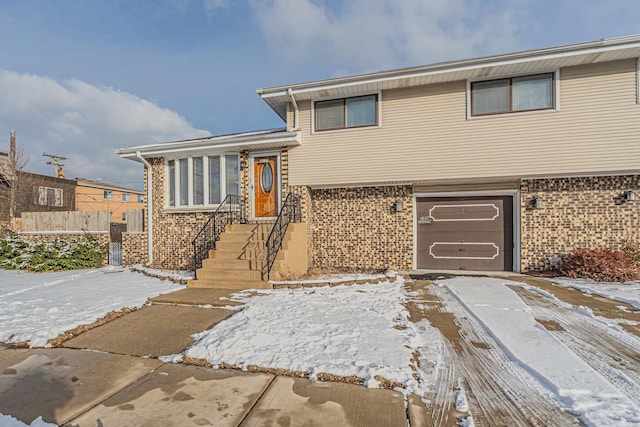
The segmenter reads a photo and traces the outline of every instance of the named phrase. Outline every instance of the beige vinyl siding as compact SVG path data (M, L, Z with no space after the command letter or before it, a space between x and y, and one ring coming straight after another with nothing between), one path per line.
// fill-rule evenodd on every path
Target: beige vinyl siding
M391 182L422 182L479 178L524 177L547 175L591 174L640 170L640 105L636 105L636 60L620 61L560 69L559 111L549 111L509 114L467 119L466 81L391 90L382 92L381 127L311 133L311 102L299 102L300 114L299 125L303 133L302 144L289 152L289 184L319 186L369 184Z

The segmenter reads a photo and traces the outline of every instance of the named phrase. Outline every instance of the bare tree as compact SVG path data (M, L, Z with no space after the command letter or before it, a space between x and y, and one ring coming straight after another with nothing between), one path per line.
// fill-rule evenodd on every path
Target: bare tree
M18 206L29 200L23 198L29 197L34 184L27 173L24 171L28 162L28 156L22 147L16 148L15 131L11 131L8 155L4 155L0 156L0 222L6 221L8 226L12 229L16 216Z

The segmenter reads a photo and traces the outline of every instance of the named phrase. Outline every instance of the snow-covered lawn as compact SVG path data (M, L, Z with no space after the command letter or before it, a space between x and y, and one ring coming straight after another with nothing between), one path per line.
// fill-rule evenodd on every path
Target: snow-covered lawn
M236 294L237 299L246 304L240 312L209 330L195 335L196 344L186 352L187 356L206 360L213 364L227 363L244 368L250 365L306 372L312 379L322 372L345 377L355 376L363 379L368 387L378 387L378 378L404 384L410 392L419 392L419 385L413 378L414 371L410 367L412 352L425 345L425 340L415 324L407 320L408 313L402 304L406 298L403 278L375 284L263 291L257 296L250 297L245 294Z
M55 338L60 334L81 325L90 324L112 311L128 307L142 306L148 298L181 289L181 287L170 282L151 278L119 268L106 267L99 269L36 274L20 271L0 270L0 342L7 343L29 341L32 347L46 346L49 339Z
M575 279L564 277L550 279L555 283L561 286L569 287L577 289L584 293L600 296L628 304L640 310L640 282L629 282L625 283L609 282L598 282L588 279Z
M403 385L402 392L424 395L437 389L438 372L450 371L451 358L440 332L424 320L412 323L404 304L412 298L401 276L392 282L383 277L380 283L373 284L244 292L236 294L233 299L244 303L237 313L208 330L194 335L196 342L184 355L204 360L216 365L224 363L246 368L252 366L304 372L317 379L321 373L345 377L361 377L367 387L379 387L382 379ZM508 285L514 285L533 291L554 304L562 321L571 322L578 317L605 334L625 334L623 330L602 328L596 319L576 315L576 310L558 302L549 292L521 283L483 277L460 277L436 282L440 298L459 324L473 324L487 335L490 348L496 348L512 362L509 368L522 373L523 387L550 398L558 406L578 416L585 425L620 426L640 424L640 380L632 373L624 379L625 389L620 388L614 380L626 374L617 367L608 365L608 354L595 361L567 344L569 331L553 332L543 328L534 316L533 307ZM90 323L112 310L143 304L149 297L179 289L177 285L131 272L108 269L39 274L0 270L0 341L31 341L31 346L45 345L48 339L81 324ZM621 285L562 279L561 284L639 306L639 284ZM461 389L456 393L456 407L463 412L468 411L465 390ZM628 334L625 341L633 353L640 350L640 340ZM0 427L11 421L0 416ZM182 356L175 355L165 360L179 361ZM462 370L455 375L474 375ZM473 426L472 416L464 421ZM597 342L588 344L598 351ZM416 357L420 359L422 368L417 366ZM606 375L600 369L601 365L608 370ZM472 394L483 393L476 388Z

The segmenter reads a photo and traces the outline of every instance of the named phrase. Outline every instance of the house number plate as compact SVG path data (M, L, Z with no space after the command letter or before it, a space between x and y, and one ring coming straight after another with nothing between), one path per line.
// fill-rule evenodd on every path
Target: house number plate
M429 216L422 216L418 218L418 224L428 224L432 223L432 218Z

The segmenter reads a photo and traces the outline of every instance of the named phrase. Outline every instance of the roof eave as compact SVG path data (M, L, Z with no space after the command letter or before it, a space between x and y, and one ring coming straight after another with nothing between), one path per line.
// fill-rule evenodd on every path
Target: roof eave
M146 158L157 157L161 157L171 154L210 150L221 151L230 151L234 149L242 150L247 149L253 149L258 146L266 148L271 147L280 147L301 145L301 137L300 132L294 131L293 132L285 131L284 132L260 135L250 135L233 138L216 139L216 137L210 137L197 140L193 140L176 142L170 142L134 147L116 150L116 154L123 158L131 159L136 161L140 161L137 157L137 153Z
M279 116L285 119L286 105L282 107L282 101L273 98L287 97L290 88L294 94L307 94L320 91L366 84L378 84L386 81L421 77L439 74L452 74L464 71L532 62L538 62L581 55L585 56L613 50L640 48L640 35L613 38L563 46L525 51L507 54L476 58L457 61L452 61L422 66L399 69L309 82L258 89L257 93Z

